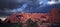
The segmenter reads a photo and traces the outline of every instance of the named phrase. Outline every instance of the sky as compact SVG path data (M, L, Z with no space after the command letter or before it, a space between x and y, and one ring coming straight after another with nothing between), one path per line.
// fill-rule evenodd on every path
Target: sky
M60 9L60 0L0 0L0 16L9 15L13 14L14 12L18 13L18 12L22 13L22 12L35 13L47 13L51 11L53 7L54 8Z

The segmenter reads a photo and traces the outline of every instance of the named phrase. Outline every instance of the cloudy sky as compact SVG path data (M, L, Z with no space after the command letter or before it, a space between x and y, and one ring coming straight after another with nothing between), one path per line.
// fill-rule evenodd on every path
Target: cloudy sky
M14 12L17 12L15 13L20 12L24 12L37 13L46 13L50 12L52 8L55 8L60 9L60 0L0 0L0 15L2 16L6 15L10 15Z

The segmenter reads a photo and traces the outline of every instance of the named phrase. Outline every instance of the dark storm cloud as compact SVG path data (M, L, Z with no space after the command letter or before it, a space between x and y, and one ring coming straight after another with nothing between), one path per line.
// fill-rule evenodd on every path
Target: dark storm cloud
M34 3L32 3L33 1L31 0L0 0L0 13L1 15L0 16L5 15L10 13L5 11L9 10L7 11L13 10L19 8L21 8L23 6L24 8L23 4L26 3L30 5ZM12 13L12 12L11 11L11 13ZM31 1L32 1L32 2L31 2Z
M0 16L7 15L11 15L13 13L11 12L22 11L23 9L23 12L27 12L34 13L47 13L51 11L51 8L56 8L60 9L60 4L57 4L47 5L48 0L41 0L42 1L44 1L40 3L40 1L40 0L0 0L0 13L1 15ZM41 6L42 6L42 7L41 8ZM17 9L19 10L16 10Z
M4 16L7 15L5 16L12 14L8 12L5 11L9 11L15 9L13 8L18 8L19 5L19 8L24 4L25 0L0 0L0 16Z
M21 5L22 7L22 4L26 2L28 4L33 6L33 5L37 4L38 6L39 1L44 1L45 2L46 1L47 3L48 0L0 0L0 7L1 9L6 8L11 8L9 9L16 8ZM52 0L49 0L50 1Z
M18 7L20 5L21 6L24 2L26 0L0 0L0 9L8 8L12 9Z
M0 0L0 10L6 10L4 8L12 9L17 8L19 8L25 3L26 3L30 5L36 3L36 0ZM19 6L20 7L18 7L18 6Z

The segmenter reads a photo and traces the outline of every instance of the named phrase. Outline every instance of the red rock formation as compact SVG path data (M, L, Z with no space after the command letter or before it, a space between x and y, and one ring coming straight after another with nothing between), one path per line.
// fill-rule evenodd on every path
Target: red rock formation
M60 23L59 19L60 21L60 10L59 10L55 8L54 7L50 13L49 12L50 16L50 19L49 19L51 23Z
M32 20L35 19L40 21L42 19L39 19L43 16L46 17L48 23L56 23L54 22L59 23L60 23L59 19L60 21L60 10L58 10L54 8L53 8L51 12L47 13L18 13L20 14L15 13L8 17L6 21L5 19L6 23L8 20L12 20L10 21L14 23L19 20L16 16L20 15L23 16L19 19L22 19L20 21L24 22L28 19L31 18Z

